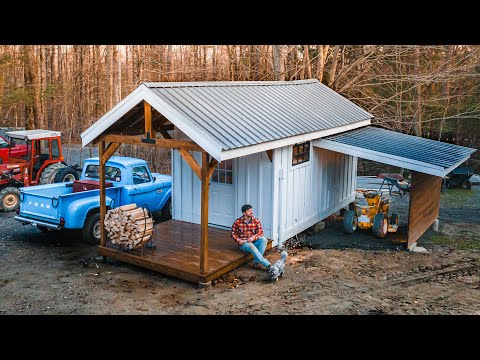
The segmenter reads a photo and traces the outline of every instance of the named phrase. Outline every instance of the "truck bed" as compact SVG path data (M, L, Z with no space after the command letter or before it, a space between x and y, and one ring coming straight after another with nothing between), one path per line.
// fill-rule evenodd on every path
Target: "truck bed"
M21 188L22 216L55 224L60 224L60 214L64 214L72 202L96 196L99 198L100 192L98 189L78 192L73 192L73 182L63 183L50 184ZM107 203L107 207L111 203L111 207L115 207L115 203L120 204L121 187L110 187L106 189ZM68 229L68 223L64 225Z

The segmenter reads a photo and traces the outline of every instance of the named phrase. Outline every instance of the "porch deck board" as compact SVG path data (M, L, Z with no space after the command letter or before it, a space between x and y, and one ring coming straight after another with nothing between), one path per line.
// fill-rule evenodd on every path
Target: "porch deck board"
M211 281L241 265L253 259L252 255L239 250L237 246L230 237L230 231L209 226L208 231L208 272L200 274L200 225L177 220L169 220L161 223L155 224L151 242L155 245L155 249L143 248L143 255L141 248L128 251L120 250L109 242L105 247L99 246L98 250L99 254L114 259L150 269L162 273L196 283ZM268 241L267 250L272 247L272 240Z

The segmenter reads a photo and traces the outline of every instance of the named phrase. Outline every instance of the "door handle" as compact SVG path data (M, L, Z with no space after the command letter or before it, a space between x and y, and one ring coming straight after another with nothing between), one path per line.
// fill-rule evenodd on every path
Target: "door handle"
M157 192L157 193L161 193L164 191L162 189L158 189Z

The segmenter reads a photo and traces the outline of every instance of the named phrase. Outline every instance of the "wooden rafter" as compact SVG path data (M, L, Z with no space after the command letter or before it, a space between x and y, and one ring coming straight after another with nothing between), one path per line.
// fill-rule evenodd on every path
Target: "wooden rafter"
M162 126L159 131L164 138L167 139L172 139L172 138L165 128Z
M107 134L100 138L101 142L102 141L136 145L155 146L157 147L178 149L183 148L187 150L196 151L205 151L201 147L194 142L185 140L163 139L151 139L154 141L152 143L148 143L142 142L142 136L119 135L117 134Z
M271 162L272 162L273 150L266 150L266 152Z
M118 143L115 143L111 142L108 146L103 155L102 158L103 163L106 163L108 160L114 153L119 147L122 144Z

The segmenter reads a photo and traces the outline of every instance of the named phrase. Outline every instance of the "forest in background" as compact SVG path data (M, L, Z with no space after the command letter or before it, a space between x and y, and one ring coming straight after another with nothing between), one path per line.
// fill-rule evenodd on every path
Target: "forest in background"
M478 148L480 141L480 46L456 45L249 45L0 45L0 127L23 127L27 129L49 129L62 131L63 140L71 144L81 142L79 135L143 82L216 81L252 81L317 79L374 115L373 124L391 130ZM158 162L165 153L123 145L120 154L145 157L158 170ZM480 155L478 150L466 164L480 170Z

